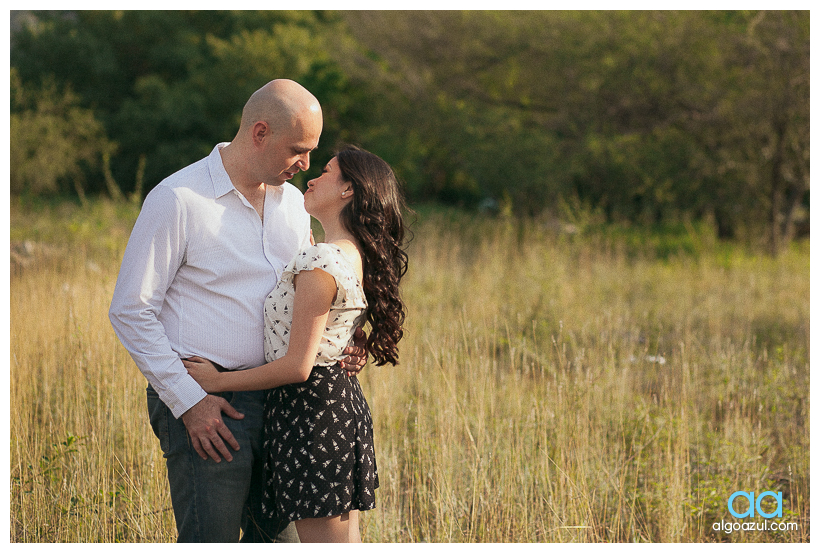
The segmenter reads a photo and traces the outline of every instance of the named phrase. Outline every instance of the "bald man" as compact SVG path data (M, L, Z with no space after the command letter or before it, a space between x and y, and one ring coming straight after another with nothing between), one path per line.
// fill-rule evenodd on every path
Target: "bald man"
M286 181L310 166L310 153L316 149L322 129L322 111L316 98L299 84L285 79L271 81L254 93L244 106L240 127L232 143L217 144L209 156L164 179L147 196L126 248L108 316L116 333L148 381L147 398L150 421L166 459L173 506L180 542L236 542L242 534L242 542L297 541L295 528L261 516L264 461L262 447L263 391L208 394L189 376L180 359L196 356L205 357L226 370L240 370L264 364L263 339L263 304L288 262L301 250L310 245L310 221L300 191ZM359 350L346 368L359 371L365 360Z

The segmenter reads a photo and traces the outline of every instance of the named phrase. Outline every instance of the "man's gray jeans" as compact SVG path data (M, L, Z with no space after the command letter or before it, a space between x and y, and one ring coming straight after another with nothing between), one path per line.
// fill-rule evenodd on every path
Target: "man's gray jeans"
M263 420L264 391L246 392L229 392L220 394L238 411L246 416L241 420L235 420L223 414L223 420L240 445L240 451L232 452L233 460L217 463L211 459L203 460L192 446L182 419L176 419L149 384L147 391L147 402L151 425L158 438L166 461L172 501L180 542L238 542L242 528L242 542L298 542L294 524L283 524L262 515L261 510L264 481Z

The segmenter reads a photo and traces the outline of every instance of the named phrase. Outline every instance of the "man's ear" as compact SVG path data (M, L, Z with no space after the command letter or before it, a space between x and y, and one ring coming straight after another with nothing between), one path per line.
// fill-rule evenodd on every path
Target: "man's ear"
M255 146L260 146L265 140L269 133L269 127L267 123L263 121L257 121L252 127L252 139Z

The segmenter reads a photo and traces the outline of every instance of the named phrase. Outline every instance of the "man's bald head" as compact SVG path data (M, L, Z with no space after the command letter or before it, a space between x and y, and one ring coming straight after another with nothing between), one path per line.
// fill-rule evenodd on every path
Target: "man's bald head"
M317 121L321 126L321 108L317 99L306 89L294 81L286 79L276 79L268 83L252 94L243 109L240 127L240 134L251 129L254 124L259 121L264 121L270 126L272 132L277 133L291 129L300 124L313 123Z
M317 99L308 91L296 82L285 79L277 79L268 83L252 94L243 109L240 127L233 141L220 150L224 166L239 192L251 194L262 184L278 186L292 179L298 172L308 170L310 163L310 153L317 148L323 125L321 108Z

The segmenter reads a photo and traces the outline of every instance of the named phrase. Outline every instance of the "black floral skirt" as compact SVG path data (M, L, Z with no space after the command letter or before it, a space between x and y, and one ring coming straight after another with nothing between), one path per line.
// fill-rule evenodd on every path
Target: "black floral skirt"
M334 516L353 510L368 510L375 507L375 489L379 486L374 447L372 417L357 377L348 377L338 364L330 367L315 366L306 383L288 385L270 390L266 393L265 414L266 488L263 494L263 513L289 521Z

